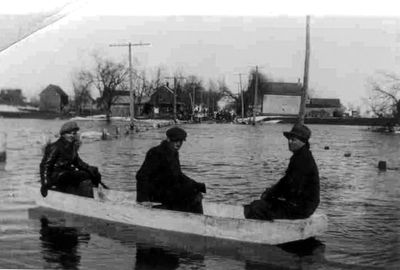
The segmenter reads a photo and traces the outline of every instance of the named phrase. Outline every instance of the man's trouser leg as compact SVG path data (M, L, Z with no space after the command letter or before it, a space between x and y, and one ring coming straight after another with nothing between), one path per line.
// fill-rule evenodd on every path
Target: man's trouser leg
M273 215L270 203L264 200L255 200L249 204L244 206L244 214L245 218L250 219L269 220L273 220Z
M61 174L57 182L57 186L60 191L80 196L90 197L92 198L94 197L93 192L93 187L91 177L87 172L83 171L68 171Z

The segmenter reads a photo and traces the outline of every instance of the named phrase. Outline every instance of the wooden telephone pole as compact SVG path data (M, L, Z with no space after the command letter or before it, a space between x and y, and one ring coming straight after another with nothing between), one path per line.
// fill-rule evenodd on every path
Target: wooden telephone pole
M255 76L255 80L254 95L253 112L253 125L257 124L256 123L256 111L257 101L258 85L258 66L256 66Z
M298 122L302 124L304 124L304 120L306 111L305 109L306 105L307 92L308 88L308 82L309 76L308 78L309 68L310 47L310 28L309 24L310 20L309 14L306 18L306 46L305 59L304 74L302 91L300 109Z
M195 103L196 86L193 82L192 87L192 93L193 97L192 108L192 121L194 121L194 117Z
M239 78L239 88L241 89L239 89L241 97L241 117L243 121L244 119L244 104L243 93L241 75L244 75L241 73L238 74Z
M176 109L177 105L176 96L177 96L176 92L177 88L177 80L180 79L185 79L185 77L179 77L173 76L175 77L164 77L167 79L172 79L174 80L173 93L173 119L176 123L177 116L177 112Z
M133 82L132 61L132 47L135 46L148 46L152 44L148 43L144 43L140 42L138 43L134 43L128 42L130 43L116 44L111 44L108 46L113 47L128 47L129 51L129 77L130 105L130 128L133 129L134 125L134 116L135 112L134 107L135 98L133 86Z

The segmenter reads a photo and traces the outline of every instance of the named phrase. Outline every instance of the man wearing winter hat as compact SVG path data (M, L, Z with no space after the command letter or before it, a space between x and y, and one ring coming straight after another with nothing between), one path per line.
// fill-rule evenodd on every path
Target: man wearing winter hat
M288 140L288 145L289 149L293 154L290 160L289 165L284 176L276 184L271 187L266 189L262 194L260 200L256 200L249 204L244 206L244 213L246 218L253 219L271 220L276 219L302 219L311 216L318 206L320 199L319 172L310 149L309 140L311 133L310 129L306 126L301 124L295 124L290 132L283 132L283 134Z
M44 155L40 164L41 188L41 195L46 198L48 189L55 189L64 192L89 197L93 197L93 186L97 187L101 180L101 176L97 168L98 167L91 166L81 160L78 154L79 142L80 144L79 138L77 134L79 127L75 121L69 121L64 123L59 131L60 137L57 141L46 146Z
M202 193L206 193L206 188L204 183L199 183L184 174L181 170L179 158L179 151L187 136L186 132L182 128L176 127L172 127L166 131L167 138L159 145L150 149L147 153L143 163L136 175L137 197L137 202L158 202L162 203L161 208L172 210L196 213L203 213L202 204Z

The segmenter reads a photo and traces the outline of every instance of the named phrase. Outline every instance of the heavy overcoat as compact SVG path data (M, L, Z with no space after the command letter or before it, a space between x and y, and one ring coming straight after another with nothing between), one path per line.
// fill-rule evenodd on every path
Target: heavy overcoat
M72 171L81 170L89 172L90 170L90 166L80 159L78 152L78 147L74 142L69 142L62 137L60 137L57 141L48 145L47 146L40 165L40 171L41 181L42 185L48 186L57 185L57 180L63 173Z
M306 218L313 214L320 202L320 189L319 174L317 166L308 145L304 145L301 149L293 153L284 177L279 180L276 184L271 187L266 189L262 196L261 200L254 201L249 205L245 207L245 214L248 218L267 219L297 219Z
M137 201L140 202L146 201L159 202L166 205L183 204L192 200L201 192L205 192L205 186L203 183L199 183L182 173L179 158L179 152L170 148L167 141L162 141L160 145L152 148L147 152L144 162L136 175L137 193Z

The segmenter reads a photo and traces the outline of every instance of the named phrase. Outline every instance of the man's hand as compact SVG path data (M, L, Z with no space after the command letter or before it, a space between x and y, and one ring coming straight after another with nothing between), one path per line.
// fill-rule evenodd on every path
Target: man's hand
M95 187L99 187L98 186L101 181L101 174L99 172L98 168L94 166L89 166L88 171L88 172L91 176L92 182Z
M40 189L41 195L44 197L46 197L48 193L48 189L46 185L42 185Z
M196 187L198 191L203 192L201 193L206 193L206 187L204 183L197 183Z
M99 174L98 168L94 166L89 166L89 168L87 169L90 175L94 177L98 176Z

